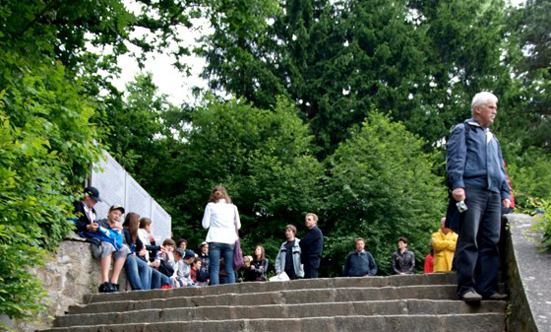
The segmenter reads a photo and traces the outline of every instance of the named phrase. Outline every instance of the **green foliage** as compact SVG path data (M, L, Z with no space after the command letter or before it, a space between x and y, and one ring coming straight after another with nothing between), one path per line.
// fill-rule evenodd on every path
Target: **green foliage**
M82 87L68 80L62 66L30 65L25 58L6 51L0 62L0 68L5 68L0 75L0 86L4 87L0 96L0 188L0 246L2 261L0 289L0 312L16 319L31 315L30 311L41 307L39 299L43 294L38 282L25 271L25 267L41 265L44 252L42 248L53 249L71 227L67 220L71 207L75 185L82 183L89 170L89 165L98 159L100 147L93 144L96 133L89 120L93 110L89 102L80 95Z
M511 52L510 61L513 70L519 81L519 98L520 105L515 110L514 116L517 127L511 131L520 138L524 147L535 146L545 149L544 153L549 153L551 145L551 133L548 129L551 125L551 98L548 92L551 88L551 36L549 32L551 28L551 5L550 1L528 0L519 8L510 10L508 23L511 34L510 38L517 51ZM517 126L520 121L521 126Z
M172 54L177 58L190 52L182 45L173 48L172 42L181 43L177 29L182 26L191 27L190 18L198 15L195 1L162 2L135 1L142 11L135 14L129 11L121 0L71 1L7 0L0 7L0 119L0 234L0 313L15 318L33 316L33 311L41 308L40 299L44 294L37 280L26 272L26 268L42 264L45 251L54 249L72 227L67 218L72 211L71 203L76 198L73 194L82 190L82 185L93 163L98 161L102 134L111 134L120 128L110 128L104 117L120 97L109 81L119 70L117 63L118 56L129 52L128 45L133 44L143 51L139 60L143 60L148 51L165 49L170 45ZM136 117L121 118L139 126L142 113L133 112ZM136 95L129 105L131 110L140 109L140 97ZM154 126L145 133L158 132L159 123L155 117L155 121L141 121ZM119 150L126 149L133 152L131 142L123 141ZM153 148L146 142L138 142L141 151ZM146 77L138 85L147 92L148 82ZM134 158L128 158L130 167ZM139 28L140 34L134 33Z
M279 2L284 12L260 11L254 22L274 22L270 25L259 24L252 34L238 34L238 29L230 24L213 24L214 33L204 40L205 44L200 54L206 57L208 64L204 74L215 88L223 88L239 97L243 96L257 107L266 108L275 103L274 95L284 95L293 100L315 135L315 144L320 147L318 158L325 159L348 135L348 128L362 122L372 105L383 112L390 114L393 120L402 121L408 130L426 139L426 146L431 147L445 136L451 126L469 116L469 104L473 95L483 89L509 96L511 81L508 69L499 58L506 51L504 2L491 0L387 1L380 0L335 2L304 0L290 0ZM244 18L256 11L254 6L238 7L231 10L231 15ZM217 12L216 6L210 15L211 21L224 16L225 12ZM512 104L516 100L512 96L502 100L502 105Z
M529 203L530 207L537 209L538 211L534 218L534 223L531 228L537 233L537 237L541 239L542 251L551 252L551 199L532 199Z
M172 159L162 161L161 168L164 176L171 179L158 192L159 197L172 209L174 232L199 244L207 233L201 227L202 214L211 190L216 184L224 184L239 209L243 226L241 234L245 252L252 252L254 245L261 243L265 245L269 256L273 259L283 237L284 227L287 223L301 223L304 213L319 206L316 185L323 172L321 164L311 155L311 137L308 133L308 129L295 114L293 106L282 100L271 111L256 109L238 99L223 103L209 101L203 106L189 114L192 125L182 131L186 141L172 148Z
M507 171L512 180L513 191L515 198L515 203L521 208L525 208L531 205L530 201L534 198L545 198L551 196L551 174L548 169L551 169L551 157L545 151L545 149L537 148L533 148L527 151L523 152L513 149L509 146L511 152L507 154L512 157L507 162Z
M377 113L371 113L361 127L352 128L350 139L339 145L333 156L329 158L331 177L326 190L328 194L324 214L328 226L321 225L329 231L326 256L328 261L323 267L330 276L339 271L347 252L352 250L354 237L365 237L366 247L373 255L383 273L392 273L390 256L396 248L396 239L400 236L406 236L410 241L410 248L416 255L418 267L422 266L423 259L428 249L428 237L442 215L444 209L445 195L440 179L433 172L433 156L423 152L423 141L407 131L402 124L393 122L387 117Z

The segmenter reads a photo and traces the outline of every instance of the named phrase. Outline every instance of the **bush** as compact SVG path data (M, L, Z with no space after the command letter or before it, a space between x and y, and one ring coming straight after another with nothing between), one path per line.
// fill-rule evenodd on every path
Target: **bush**
M88 120L94 111L83 95L79 84L67 79L63 67L59 65L49 65L29 64L23 56L6 51L0 59L0 68L7 68L0 72L0 85L4 90L0 91L0 176L0 313L16 319L34 315L32 311L42 308L40 299L45 295L37 279L26 272L26 267L41 265L46 251L54 249L72 227L67 218L72 211L73 192L82 190L81 185L90 169L89 165L98 160L100 147L93 144L97 132Z
M334 275L340 271L347 252L353 250L353 238L360 237L365 239L366 249L372 253L382 274L391 274L391 255L396 249L396 241L399 236L406 236L410 242L409 248L415 253L417 265L422 270L422 263L428 249L429 239L444 211L445 191L440 178L433 173L433 155L423 152L423 140L408 132L402 124L393 122L386 116L373 112L360 127L354 128L351 132L351 138L340 144L333 156L329 160L331 176L326 189L327 197L323 219L326 222L319 225L327 233L324 269L328 275Z
M551 199L534 199L530 202L533 207L537 209L537 214L533 225L533 229L541 238L541 243L543 247L543 251L551 252Z

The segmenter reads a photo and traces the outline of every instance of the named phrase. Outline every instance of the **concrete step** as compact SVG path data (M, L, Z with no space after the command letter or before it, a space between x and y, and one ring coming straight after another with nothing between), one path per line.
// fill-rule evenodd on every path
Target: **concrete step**
M225 331L252 332L260 331L271 332L292 331L303 332L320 331L337 332L379 331L391 332L396 331L419 332L500 332L505 331L505 313L476 313L474 314L430 315L404 315L344 316L301 318L269 319L239 319L210 321L206 320L162 322L149 323L84 326L62 327L50 329L45 331L58 332L64 331L81 332L158 332L164 331L177 332L212 332Z
M452 313L459 314L504 313L506 308L506 301L485 301L476 306L468 305L461 301L441 300L396 299L398 300L374 301L336 302L301 304L286 304L250 306L207 306L201 307L150 309L121 312L116 311L100 313L91 313L68 315L56 318L54 326L61 327L113 324L151 323L180 321L224 320L241 319L273 319L319 317L341 316L414 315L440 315Z
M158 291L127 293L131 298L135 298L134 293L142 293L144 297L138 300L128 300L101 302L95 302L81 306L72 306L68 314L89 313L114 312L149 309L160 309L209 306L254 306L274 304L299 304L339 302L374 301L408 299L457 300L456 285L418 285L397 287L392 286L382 287L357 287L289 290L262 292L240 293L229 293L209 295L185 296L174 296L177 290L166 290L160 294L166 294L167 298L149 298L152 292Z
M130 300L137 300L176 297L190 297L231 293L243 294L257 292L265 292L304 289L337 288L382 287L394 287L420 285L455 285L457 281L455 273L436 273L438 274L416 275L405 275L385 277L353 278L332 278L301 280L297 280L286 282L250 282L227 285L221 285L205 287L199 287L181 288L169 290L135 291L129 292L107 293L98 293L85 296L84 303Z

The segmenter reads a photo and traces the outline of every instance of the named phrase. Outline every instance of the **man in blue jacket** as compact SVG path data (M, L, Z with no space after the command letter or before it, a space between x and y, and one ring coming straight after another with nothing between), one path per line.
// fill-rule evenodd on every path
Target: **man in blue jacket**
M365 246L365 242L363 238L357 238L355 241L355 251L350 252L346 260L344 270L343 272L344 276L355 277L363 277L372 276L376 275L377 271L377 266L372 256L369 252L364 250Z
M446 162L447 174L453 200L458 203L459 214L458 237L456 252L456 264L458 279L458 295L466 302L478 302L483 299L505 299L506 295L497 293L499 257L498 244L500 236L501 205L507 209L510 205L510 192L505 173L501 149L498 141L488 127L494 122L497 111L497 97L489 92L482 92L475 95L471 103L472 118L455 126L452 131L447 143L447 157Z

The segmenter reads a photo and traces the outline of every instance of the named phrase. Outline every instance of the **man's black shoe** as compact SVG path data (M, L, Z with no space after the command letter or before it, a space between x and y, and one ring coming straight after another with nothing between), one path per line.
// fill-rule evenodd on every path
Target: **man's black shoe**
M99 286L99 292L102 293L106 293L115 292L116 290L110 282L105 282Z
M120 287L119 284L117 284L111 283L112 287L113 285L114 290L118 292Z

